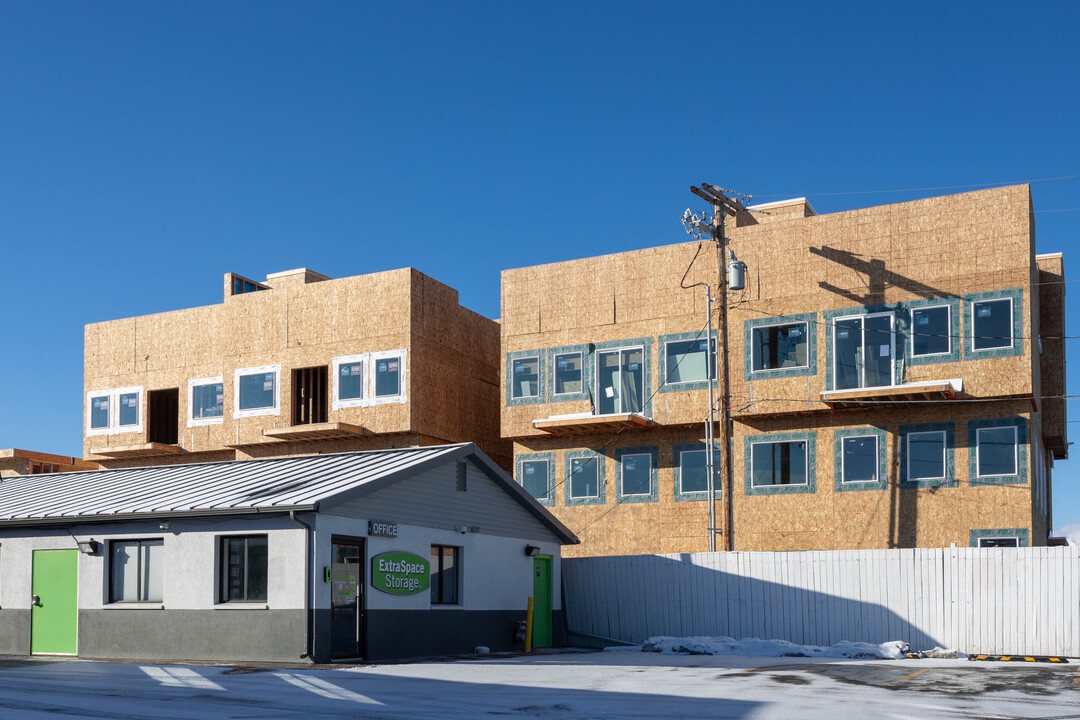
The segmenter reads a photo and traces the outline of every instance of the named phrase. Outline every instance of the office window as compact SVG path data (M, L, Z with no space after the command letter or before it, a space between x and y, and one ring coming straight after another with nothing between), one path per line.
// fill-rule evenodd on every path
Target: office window
M279 411L279 389L280 365L238 369L234 373L235 417L246 417L262 415L276 415Z
M598 459L594 457L576 457L569 460L570 479L569 484L569 497L573 499L599 498L599 474Z
M651 495L652 491L651 481L652 477L652 457L644 452L639 454L626 454L621 457L621 495L626 496L632 496Z
M841 483L875 483L879 481L879 458L878 437L871 435L847 437L842 439L842 460Z
M534 398L540 396L540 360L539 356L517 358L512 361L512 378L511 382L512 392L512 399Z
M199 425L216 424L223 422L223 406L224 388L222 376L213 378L206 378L189 381L189 391L188 402L189 408L188 427Z
M1012 476L1017 474L1017 452L1018 438L1017 427L1013 426L1000 427L980 428L976 429L977 477L1000 476Z
M1004 348L1011 348L1013 344L1013 321L1012 298L997 299L977 301L972 302L971 314L972 326L969 330L972 336L972 348L977 351Z
M549 477L550 473L550 460L544 459L542 460L521 460L519 464L520 468L520 481L524 489L533 497L539 500L548 500L550 489Z
M751 337L752 367L753 371L759 371L808 367L808 324L804 322L752 328Z
M943 431L909 432L906 437L907 451L907 481L932 480L946 480L946 433Z
M454 605L459 604L460 572L460 548L451 546L431 545L430 583L430 595L432 604L447 604Z
M268 540L266 535L222 537L221 542L221 565L220 598L221 602L263 602L267 601L268 555Z
M143 387L129 387L87 392L87 414L86 421L87 435L94 435L118 433L141 432L143 428L142 411Z
M583 355L580 351L554 354L554 392L556 396L562 395L577 394L583 392Z
M913 357L949 354L952 348L950 307L946 305L914 309L911 312L911 345Z
M796 441L772 442L757 442L751 444L751 486L756 487L763 487L797 485L807 485L807 442L803 440Z
M643 347L632 347L597 352L597 391L595 403L598 414L631 413L641 413L644 407L645 353Z
M116 541L110 542L110 602L161 602L163 598L163 539L150 540Z

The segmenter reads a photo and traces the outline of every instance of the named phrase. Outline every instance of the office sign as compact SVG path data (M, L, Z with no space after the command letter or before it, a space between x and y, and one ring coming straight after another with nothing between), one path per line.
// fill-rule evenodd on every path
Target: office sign
M372 536L393 538L397 537L397 533L398 527L396 523L392 523L379 521L368 521L368 535Z
M376 589L390 594L401 595L415 594L428 590L430 582L429 565L428 559L406 552L395 551L378 555L372 558L372 586Z

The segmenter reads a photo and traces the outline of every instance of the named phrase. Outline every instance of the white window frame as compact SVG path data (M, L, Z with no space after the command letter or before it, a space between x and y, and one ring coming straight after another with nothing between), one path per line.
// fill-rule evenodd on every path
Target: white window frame
M222 375L216 377L194 379L188 380L187 411L187 427L192 427L218 424L222 424L224 419L224 397L222 404L222 416L215 418L193 418L193 392L195 387L222 383L222 391L224 395L224 380Z
M667 386L674 388L684 385L699 383L717 382L717 356L715 344L715 338L699 338L695 339L667 339L662 342L661 351L664 357L667 377L662 379ZM707 358L706 369L706 378L698 380L685 380L673 381L669 379L673 369L668 363L669 357L667 351L668 345L672 343L685 343L687 342L696 343L707 342L706 354Z
M553 353L552 364L550 371L552 374L551 384L553 397L557 398L561 396L572 395L580 395L587 391L585 385L585 366L586 358L585 353L579 350ZM579 372L581 376L580 382L581 386L579 390L561 393L557 392L557 385L556 378L558 357L577 355L579 358Z
M143 405L144 391L142 386L131 386L133 387L116 388L86 392L86 436L94 436L127 433L139 433L143 431L144 410ZM119 426L119 399L122 394L137 394L138 421L135 425ZM109 398L108 423L105 428L91 428L92 398L107 396Z
M1014 306L1014 299L1010 296L1009 297L993 298L986 298L978 300L972 300L970 309L971 327L968 331L971 336L971 344L972 352L990 352L1002 350L1009 350L1014 348L1016 340L1015 335L1015 327L1013 322ZM980 348L976 347L977 340L981 338L975 331L976 311L976 305L980 304L991 303L1006 302L1006 300L1009 304L1008 316L1009 320L1009 344L985 348Z
M1005 547L1013 547L1020 548L1019 537L1012 535L1002 535L1000 536L993 536L979 537L977 547L979 548L1000 549L998 548L989 548L989 546L982 544L987 540L1012 540L1015 544L1011 546L1002 546Z
M399 403L398 404L406 403L407 395L406 349L399 350L385 351L369 353L368 386L369 392L365 393L369 404L373 405ZM399 393L392 396L377 397L375 392L376 384L376 373L377 361L384 359L399 359Z
M678 451L677 464L679 471L679 486L678 490L680 495L691 495L695 493L708 492L708 452L705 447L700 449L684 449ZM706 487L704 491L694 490L688 490L682 485L685 478L685 468L683 458L689 454L702 453L705 459ZM716 483L714 479L714 492L716 489Z
M944 304L930 305L923 307L913 308L909 310L909 324L911 336L911 358L928 358L951 355L953 349L953 345L956 340L952 335L952 307L946 303ZM915 328L915 313L917 312L937 309L940 308L945 308L946 312L946 337L948 341L948 347L945 351L934 353L928 353L916 354L915 349L915 335L917 334Z
M765 440L758 442L751 442L751 488L757 488L792 487L805 487L809 486L809 441L804 438L803 439L785 440ZM802 483L758 484L754 481L754 454L758 446L768 446L782 444L796 444L801 442L804 446L804 459L803 474L804 480Z
M566 487L567 496L572 500L599 499L599 490L600 472L599 463L603 456L594 455L589 457L573 457L569 458L569 466L571 470L571 475L567 478ZM573 494L573 469L575 461L585 465L592 463L595 480L595 489L592 495L577 495Z
M358 354L354 355L334 357L332 361L333 389L332 410L353 407L362 407L368 404L368 390L367 373L370 360L367 354ZM357 364L361 364L361 398L340 398L340 369L341 365Z
M897 360L896 323L895 312L882 312L855 314L833 318L831 330L833 334L832 353L833 375L832 379L834 389L837 385L837 374L838 365L836 358L838 343L837 333L839 329L837 323L858 319L861 321L860 333L861 337L860 346L865 351L866 319L876 317L890 317L890 331L889 383L885 385L879 385L867 386L866 381L866 358L864 354L862 365L859 369L859 386L845 389L852 391L892 387L896 387L895 366Z
M906 460L905 477L908 482L937 481L942 481L947 479L948 471L948 439L946 431L942 430L928 430L907 433L905 438L906 448ZM935 435L940 436L942 443L942 454L941 459L942 471L942 475L931 477L913 477L911 470L911 463L913 455L911 448L911 441L913 437L921 435Z
M1019 466L1018 451L1019 441L1018 428L1014 425L1001 425L990 427L980 427L976 429L976 478L1004 477L1010 477L1019 474ZM1002 474L983 474L981 467L981 435L983 431L997 430L1008 429L1012 430L1013 438L1013 472Z
M234 418L239 418L276 415L280 415L281 377L281 364L243 368L239 368L234 371L234 384L233 388L234 402ZM274 387L274 403L272 407L259 408L244 410L240 409L241 394L240 378L244 376L271 373L275 374Z
M553 461L547 458L539 459L530 459L526 458L522 460L521 469L522 475L520 485L527 495L540 502L545 502L554 500L551 474ZM543 476L546 489L545 495L538 497L531 494L525 486L525 465L530 463L543 463L545 467Z
M641 390L642 400L642 409L634 412L624 409L622 395L619 396L619 408L609 414L616 415L633 414L644 415L649 399L644 390L646 384L650 379L647 372L647 362L648 352L645 346L639 344L597 349L594 354L594 389L595 407L599 407L601 387L600 359L602 355L618 352L621 366L622 353L636 350L640 350L642 355L642 386Z
M809 367L810 354L809 325L808 321L790 321L788 322L778 322L761 325L751 328L750 333L751 344L752 344L751 350L750 367L752 373L773 372L800 369L805 369ZM759 330L767 330L768 328L793 326L795 325L802 325L805 339L807 346L807 362L803 365L798 365L776 368L767 368L758 369L754 367L753 346L753 341L754 333Z
M535 355L526 355L512 358L510 365L511 376L510 381L511 395L509 399L513 401L518 400L533 399L541 397L541 391L539 378L543 377L542 365L543 359L541 354ZM519 362L536 359L537 375L537 381L535 390L532 394L517 396L513 394L515 388L516 388L514 368L515 364Z
M653 479L653 458L652 453L646 452L641 453L630 453L621 455L619 459L619 480L620 486L617 493L624 498L635 497L648 497L652 495L653 491L652 485ZM647 488L645 492L640 492L630 493L626 492L626 474L625 463L628 458L646 458L648 465L648 479Z
M866 433L868 434L851 435L841 438L841 450L840 454L841 460L841 485L855 485L867 483L876 483L881 480L876 476L880 471L879 464L881 448L879 446L879 439L877 435ZM848 440L859 440L868 438L874 440L874 457L875 477L869 480L846 480L846 463L844 446Z

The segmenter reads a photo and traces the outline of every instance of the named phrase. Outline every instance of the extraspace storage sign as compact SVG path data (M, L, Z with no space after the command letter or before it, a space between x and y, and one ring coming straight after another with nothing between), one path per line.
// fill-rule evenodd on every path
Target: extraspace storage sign
M414 594L428 590L430 582L428 559L406 552L394 551L381 554L372 558L372 586L376 589L390 594L403 595Z

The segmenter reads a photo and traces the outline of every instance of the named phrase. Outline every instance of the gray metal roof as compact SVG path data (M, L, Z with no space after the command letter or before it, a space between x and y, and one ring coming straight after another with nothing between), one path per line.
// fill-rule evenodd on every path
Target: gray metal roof
M318 510L360 497L449 461L468 458L565 542L578 542L572 533L549 513L472 443L450 445L306 456L5 477L0 484L0 527L128 520L159 516L214 515Z

